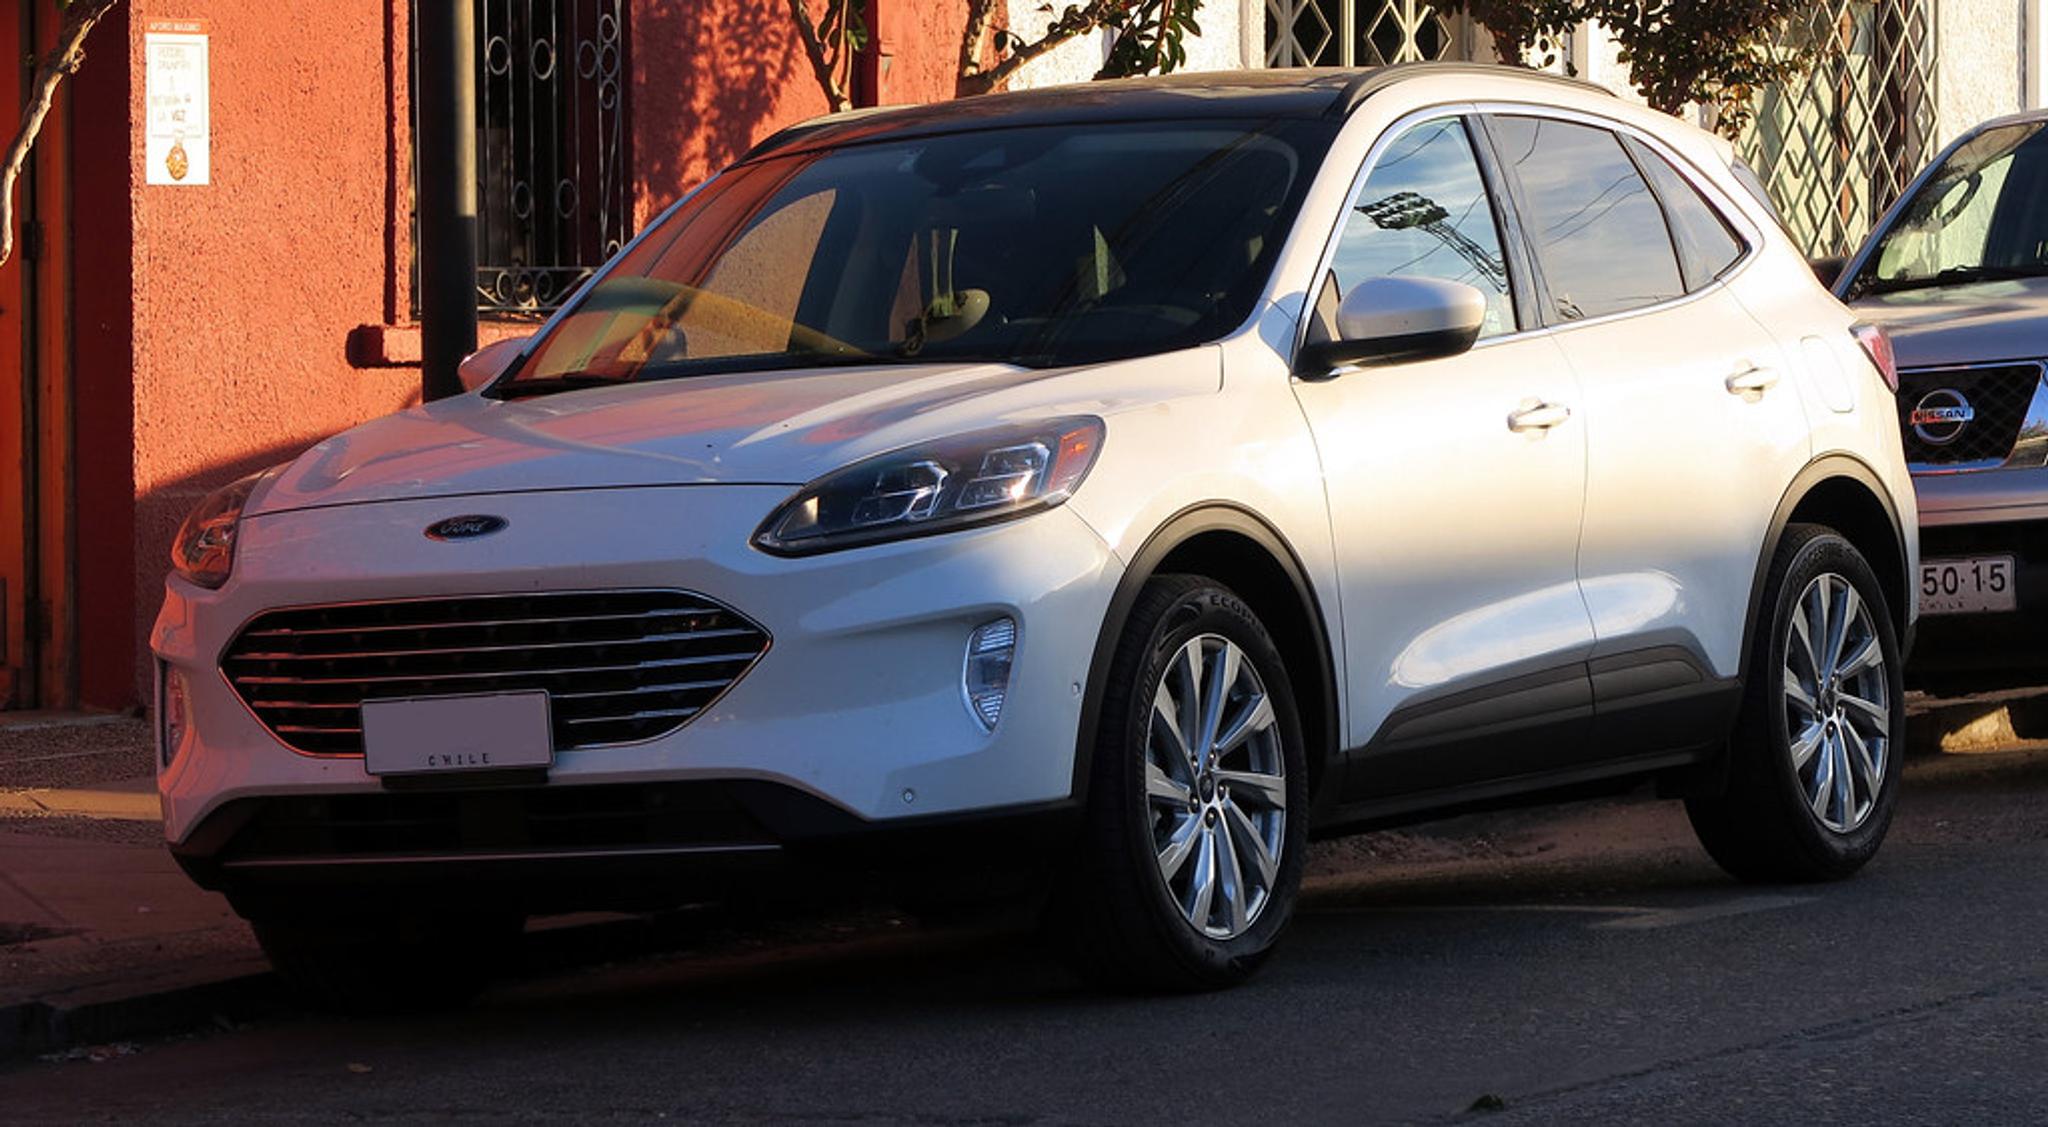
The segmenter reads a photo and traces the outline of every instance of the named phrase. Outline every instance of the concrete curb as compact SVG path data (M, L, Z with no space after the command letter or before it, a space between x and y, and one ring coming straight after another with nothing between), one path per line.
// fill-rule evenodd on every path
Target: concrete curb
M72 1048L179 1033L222 1023L237 1023L279 1012L286 1008L282 988L261 958L246 958L204 968L175 968L141 979L83 985L40 998L0 1004L0 1062L64 1051Z

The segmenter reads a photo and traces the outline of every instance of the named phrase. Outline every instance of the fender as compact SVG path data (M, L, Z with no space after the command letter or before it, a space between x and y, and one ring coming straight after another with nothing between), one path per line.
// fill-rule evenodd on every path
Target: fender
M1835 452L1818 456L1795 475L1772 516L1753 574L1741 645L1740 676L1747 683L1755 632L1762 610L1762 597L1769 568L1793 513L1821 481L1841 477L1856 481L1877 499L1891 526L1897 553L1895 568L1907 585L1903 590L1887 593L1892 598L1910 597L1912 578L1907 573L1906 538L1894 500L1874 470L1863 460L1849 453ZM1895 613L1902 652L1911 647L1903 604Z
M1341 779L1342 762L1335 669L1320 601L1299 558L1283 536L1259 516L1233 502L1213 501L1194 504L1175 514L1154 531L1130 561L1112 597L1090 661L1074 757L1072 801L1085 805L1106 680L1115 649L1139 594L1171 552L1204 533L1223 531L1238 534L1258 545L1287 574L1294 596L1308 618L1315 666L1313 675L1321 680L1323 746L1305 748L1306 757L1321 757L1321 780ZM1318 809L1336 794L1337 788L1325 784L1314 806Z

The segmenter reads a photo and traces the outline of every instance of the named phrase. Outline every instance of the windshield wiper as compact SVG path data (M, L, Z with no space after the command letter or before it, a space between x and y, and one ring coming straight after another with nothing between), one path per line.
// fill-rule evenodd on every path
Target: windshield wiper
M596 387L607 387L632 382L629 377L604 376L585 372L581 373L565 373L552 376L512 380L493 392L493 397L506 400L537 396Z
M2048 277L2048 265L2022 266L2004 266L1979 265L1947 268L1931 275L1890 279L1875 279L1857 287L1857 295L1873 294L1993 281Z

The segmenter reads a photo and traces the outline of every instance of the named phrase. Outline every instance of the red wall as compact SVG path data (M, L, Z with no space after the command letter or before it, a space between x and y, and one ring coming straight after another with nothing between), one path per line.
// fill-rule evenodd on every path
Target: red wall
M334 0L315 4L252 0L134 0L95 34L86 74L75 86L81 122L74 180L81 226L71 237L78 269L74 365L78 392L79 611L82 703L118 708L147 699L146 636L160 600L170 540L184 515L210 488L294 455L322 437L417 401L418 369L409 366L410 154L405 0ZM635 227L770 132L827 109L781 0L629 0L630 130ZM146 186L143 166L144 28L150 17L209 20L212 172L209 186ZM926 101L950 97L964 4L914 0L876 0L884 59L881 101ZM484 327L485 340L527 330L512 324ZM126 37L126 73L115 70Z
M161 596L169 542L186 511L212 487L295 454L328 434L404 406L417 398L417 372L409 369L355 369L344 348L353 327L384 320L391 263L387 240L387 155L396 134L388 112L386 0L286 5L270 0L135 0L129 25L130 122L143 120L143 31L149 16L199 18L210 21L211 183L206 186L145 185L140 128L128 129L132 247L132 619L127 633L137 656ZM85 658L86 704L104 704L119 678ZM137 700L146 699L147 664L136 660L125 677ZM80 385L119 375L91 369L80 355ZM81 564L92 560L91 525L81 519ZM117 57L104 40L94 46L101 66ZM104 628L82 615L81 642ZM87 249L100 237L88 228L75 242ZM89 472L90 453L80 448L80 478Z
M829 106L799 42L785 0L649 0L630 6L635 228L770 133L827 111ZM966 5L955 0L873 0L884 58L881 103L929 102L952 97Z

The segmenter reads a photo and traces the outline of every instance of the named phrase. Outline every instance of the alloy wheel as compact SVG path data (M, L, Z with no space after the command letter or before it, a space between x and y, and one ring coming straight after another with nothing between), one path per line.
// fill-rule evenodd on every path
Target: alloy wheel
M1230 940L1250 929L1272 896L1285 839L1287 792L1284 755L1272 702L1251 660L1239 646L1219 634L1203 634L1188 640L1167 663L1154 690L1146 747L1146 794L1159 870L1184 919L1211 940Z
M1790 617L1782 681L1789 754L1805 802L1822 827L1846 835L1861 826L1875 808L1886 777L1891 745L1893 703L1882 645L1869 606L1846 577L1826 572L1808 583Z

